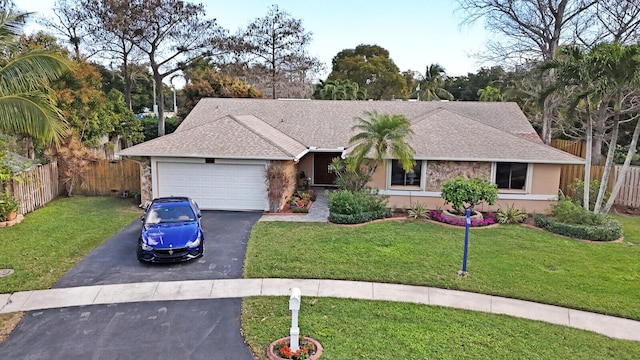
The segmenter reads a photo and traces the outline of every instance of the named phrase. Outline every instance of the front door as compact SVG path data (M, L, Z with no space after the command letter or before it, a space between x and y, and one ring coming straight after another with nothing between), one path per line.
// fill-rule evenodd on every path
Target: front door
M328 167L334 158L340 157L341 153L314 153L314 185L335 185L336 177L334 173L329 172Z

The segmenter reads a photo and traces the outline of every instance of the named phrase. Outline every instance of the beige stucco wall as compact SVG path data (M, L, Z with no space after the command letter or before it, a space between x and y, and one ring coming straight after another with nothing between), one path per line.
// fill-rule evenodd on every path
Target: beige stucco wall
M389 197L389 206L393 208L410 208L417 203L421 203L431 209L442 209L447 208L442 198L434 193L439 193L443 181L462 175L469 178L476 177L491 180L491 170L492 164L488 162L477 162L427 161L425 192L419 190L402 192L386 188L387 174L386 164L380 164L369 185L384 191L391 190L393 194ZM515 192L500 192L498 201L493 205L481 204L476 207L481 211L492 211L509 206L513 206L524 209L528 212L548 213L555 202L553 198L557 195L559 183L561 165L555 164L533 164L532 169L530 190L528 194ZM514 196L519 198L513 200Z
M561 165L555 164L533 164L533 174L531 186L531 194L557 194L558 192L560 180Z
M387 172L386 167L386 163L381 163L376 170L372 177L372 179L370 183L369 184L370 187L375 188L382 190L386 189L386 174Z
M307 177L312 177L313 171L313 153L308 153L301 159L300 159L297 165L297 170L296 174L297 176L302 172L304 172ZM297 179L297 186L301 186L304 184L303 183L299 177Z

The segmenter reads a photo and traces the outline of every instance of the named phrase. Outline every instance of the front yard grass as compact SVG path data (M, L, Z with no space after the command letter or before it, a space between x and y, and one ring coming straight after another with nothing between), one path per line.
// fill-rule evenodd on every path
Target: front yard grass
M49 288L68 270L94 248L123 228L142 213L133 203L132 199L126 199L107 197L73 197L56 199L44 207L27 215L22 223L11 227L0 228L0 248L2 252L0 259L0 268L10 268L16 270L13 274L0 279L0 293L6 293Z
M460 279L456 273L461 267L464 236L464 228L457 229L422 221L388 221L353 227L322 224L277 222L256 224L249 240L245 263L245 278L310 278L356 280L429 286L462 290L528 300L613 315L639 320L638 291L640 287L640 240L637 230L626 230L640 222L640 218L625 220L625 240L621 243L589 243L556 236L546 232L517 225L503 225L495 228L471 230L468 267L469 276Z
M611 339L598 334L556 325L499 315L406 303L326 298L305 298L303 294L299 320L300 332L320 341L325 349L321 359L584 359L640 359L640 342ZM265 350L271 342L288 334L291 323L287 297L255 297L243 299L242 325L245 339L259 359L266 359Z

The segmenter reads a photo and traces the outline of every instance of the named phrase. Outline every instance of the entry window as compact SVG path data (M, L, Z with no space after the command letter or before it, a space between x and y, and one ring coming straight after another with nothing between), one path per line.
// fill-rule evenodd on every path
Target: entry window
M396 160L391 160L391 186L414 186L419 187L421 180L421 161L416 161L416 163L412 170L409 172L404 171L400 161Z
M528 164L524 163L496 163L496 177L495 181L499 189L525 190Z

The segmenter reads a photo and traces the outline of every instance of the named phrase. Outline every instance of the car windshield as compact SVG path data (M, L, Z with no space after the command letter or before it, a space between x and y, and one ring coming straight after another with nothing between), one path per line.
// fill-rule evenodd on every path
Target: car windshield
M182 206L178 205L174 205L170 206L164 206L152 207L147 214L146 223L151 224L171 223L180 222L195 221L195 215L191 207L186 205Z

